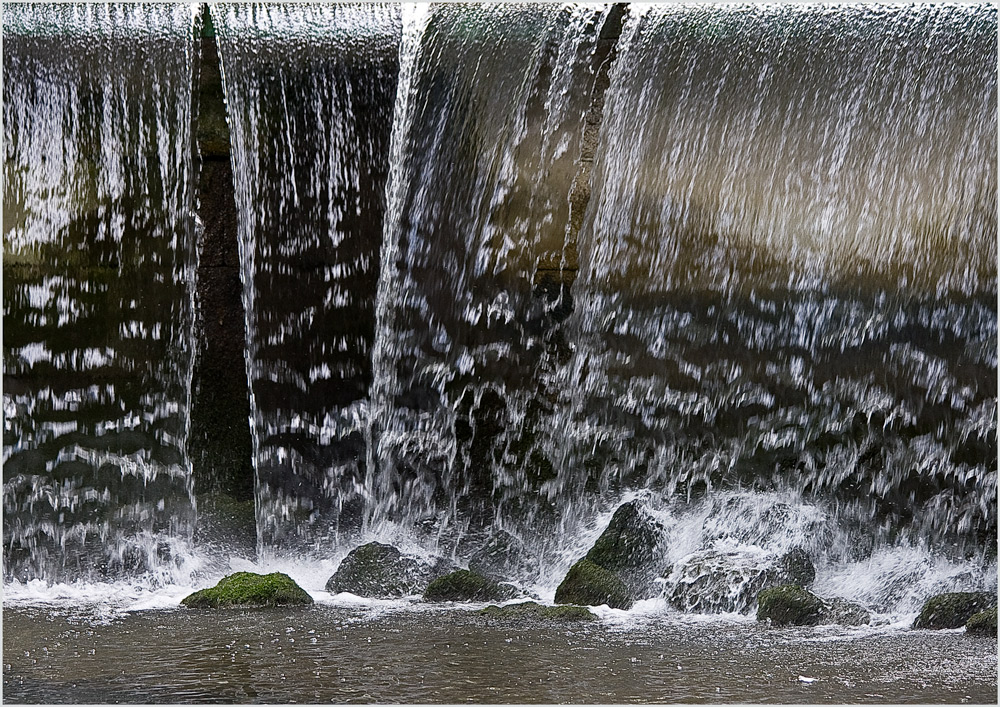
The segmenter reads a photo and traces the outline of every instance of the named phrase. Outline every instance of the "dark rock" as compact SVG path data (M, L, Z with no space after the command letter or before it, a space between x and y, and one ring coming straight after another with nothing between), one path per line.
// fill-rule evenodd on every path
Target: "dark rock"
M287 575L282 573L274 573L263 575L246 572L239 572L223 578L215 587L200 590L188 596L181 601L182 605L192 608L247 607L254 607L313 604L313 599Z
M965 625L974 614L996 606L997 600L995 595L987 592L956 592L936 595L926 601L913 625L913 629L940 629L959 628Z
M481 548L470 557L468 569L496 582L511 580L531 581L537 578L539 568L537 559L527 551L522 542L504 530L493 534Z
M430 580L435 570L429 565L414 558L405 556L396 548L387 544L372 542L355 548L347 555L326 585L326 590L333 593L348 592L364 597L379 598L393 598L418 593Z
M784 569L774 556L749 552L722 552L711 550L693 554L684 560L677 572L678 576L667 596L669 603L679 610L701 613L747 612L755 606L759 592L767 588L791 583Z
M823 599L824 606L819 623L824 624L833 624L845 626L857 626L870 624L871 620L870 612L860 604L839 597L837 598Z
M648 564L659 558L664 532L662 526L644 512L636 501L632 501L621 506L616 510L608 526L587 554L586 559L606 569L615 572L625 569Z
M555 604L575 604L593 606L606 604L613 608L628 609L634 604L634 599L627 585L613 572L600 566L585 558L573 565L557 589L555 595Z
M458 570L436 579L428 585L424 593L424 599L430 601L503 601L517 597L517 589L510 584L494 582L477 573L466 570Z
M789 583L805 587L814 581L816 574L815 568L809 556L803 548L794 548L780 558L779 565L783 569Z
M545 606L532 601L503 606L490 605L477 613L490 618L504 620L519 619L538 619L570 621L593 620L597 618L587 607L574 605Z
M664 554L665 529L634 500L619 507L615 512L608 526L584 558L605 570L616 573L629 588L630 594L639 598L647 598L655 594L654 579L658 576L659 562Z
M783 585L762 590L758 596L757 621L767 621L776 626L801 625L815 625L821 622L825 606L820 598L804 589L794 585Z
M990 636L996 637L998 620L997 607L975 613L966 623L966 632L970 634Z

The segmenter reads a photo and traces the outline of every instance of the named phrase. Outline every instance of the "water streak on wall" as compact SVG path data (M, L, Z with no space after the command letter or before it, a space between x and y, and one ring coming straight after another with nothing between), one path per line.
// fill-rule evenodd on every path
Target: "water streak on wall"
M592 186L595 195L580 235L581 272L573 291L577 309L566 327L578 347L564 372L562 416L552 431L552 445L561 449L560 483L582 496L588 482L602 494L616 488L643 487L696 495L711 487L792 488L829 505L872 537L892 537L904 526L926 540L996 534L996 160L996 74L996 9L987 5L919 6L659 6L633 8L611 76Z
M192 347L192 291L195 262L191 147L193 46L191 6L7 5L4 9L4 385L4 553L6 576L27 579L169 572L190 532L193 503L190 467L185 456Z
M266 552L289 547L328 549L330 538L360 522L360 513L349 504L366 477L366 439L375 301L389 137L398 70L399 7L388 5L275 5L222 4L211 6L218 36L231 129L248 336L247 355L257 487L258 539Z
M393 130L392 166L378 297L378 326L373 354L373 455L366 492L373 522L394 521L413 533L413 523L441 538L459 521L458 531L490 525L511 506L536 504L536 491L550 470L535 448L533 426L545 414L553 393L542 383L545 370L552 369L563 347L557 328L567 312L566 294L559 282L538 282L537 270L564 264L572 182L576 173L593 80L592 56L607 7L542 5L491 7L441 4L415 10L403 46L402 73Z

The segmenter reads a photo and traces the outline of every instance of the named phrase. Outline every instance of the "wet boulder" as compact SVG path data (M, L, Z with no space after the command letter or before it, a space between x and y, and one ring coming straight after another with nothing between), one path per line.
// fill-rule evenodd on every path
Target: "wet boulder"
M263 575L247 572L239 572L222 578L216 586L200 590L188 596L181 601L182 605L191 608L249 607L259 607L313 604L313 599L287 575L282 573L274 573Z
M654 582L659 573L660 564L665 553L666 530L637 502L631 501L620 506L615 512L608 526L584 558L591 563L616 574L628 586L630 593L637 598L647 598L656 594Z
M965 625L973 615L997 605L996 595L985 592L954 592L940 594L927 599L913 625L913 629L944 629L959 628Z
M349 592L363 597L376 598L396 598L418 593L425 587L435 573L434 567L413 557L405 556L394 546L376 542L372 542L353 549L342 561L334 574L326 584L326 590L332 593Z
M463 602L468 601L503 601L514 598L518 595L518 591L513 585L493 581L477 573L468 570L460 569L433 580L427 587L423 595L425 600L442 602L447 601Z
M758 596L757 621L768 621L775 626L802 625L816 625L822 622L825 605L820 598L808 591L795 585L783 585L762 590Z
M871 614L864 606L843 598L835 597L822 599L824 605L819 624L834 624L844 626L854 626L867 625L871 623Z
M604 568L585 558L574 564L556 590L555 597L555 604L574 604L590 606L597 606L606 604L612 608L629 609L634 602L634 598L628 587L616 573Z
M526 549L521 541L505 531L500 531L490 536L486 543L469 558L469 570L497 582L513 580L532 581L538 577L539 566L537 558Z
M570 605L547 606L531 601L501 606L491 605L479 611L479 614L488 618L500 620L526 620L587 621L596 620L596 615L584 606Z
M967 634L989 636L996 637L998 621L997 608L993 608L974 614L967 622L965 626Z
M695 553L682 560L671 576L672 586L666 590L666 598L671 605L682 611L704 613L748 612L755 606L759 592L767 588L791 583L787 571L776 556L761 552L743 551L726 552L709 550Z

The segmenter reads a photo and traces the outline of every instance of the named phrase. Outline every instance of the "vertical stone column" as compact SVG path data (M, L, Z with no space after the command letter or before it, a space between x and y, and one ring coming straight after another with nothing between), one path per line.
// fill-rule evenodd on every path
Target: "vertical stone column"
M200 23L201 62L197 80L196 140L199 154L198 213L204 227L198 245L200 253L197 290L198 349L192 388L191 429L189 447L201 519L198 526L201 533L217 534L252 549L256 536L253 508L254 482L249 398L245 358L246 334L237 235L237 221L229 134L218 52L210 16L205 6Z

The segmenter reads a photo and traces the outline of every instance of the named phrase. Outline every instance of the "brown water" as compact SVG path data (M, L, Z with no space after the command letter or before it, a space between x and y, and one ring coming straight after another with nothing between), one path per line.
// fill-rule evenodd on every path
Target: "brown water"
M750 622L682 620L672 616L630 617L626 623L605 619L585 624L542 624L529 621L497 622L464 610L373 611L317 605L306 609L204 612L178 609L139 612L102 620L67 609L9 608L3 611L4 702L63 703L126 702L318 703L322 702L539 703L767 702L790 703L997 703L997 641L952 633L887 629L860 633L831 628L772 629Z

